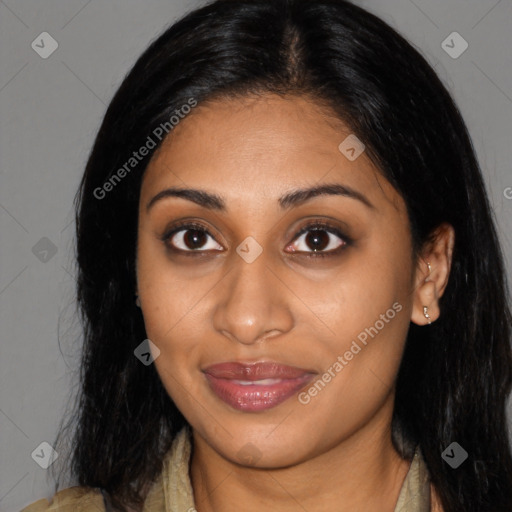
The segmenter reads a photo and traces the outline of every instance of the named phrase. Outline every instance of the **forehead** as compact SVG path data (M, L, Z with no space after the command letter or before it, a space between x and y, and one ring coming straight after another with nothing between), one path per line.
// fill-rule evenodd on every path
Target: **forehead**
M394 189L380 173L364 152L352 162L338 147L353 133L345 123L310 99L300 96L283 97L268 94L264 96L220 99L200 104L172 130L153 157L145 173L141 194L142 200L166 187L181 186L207 189L234 201L250 204L250 199L256 197L271 200L295 188L336 182L362 192L376 201L385 200L399 206L400 198Z

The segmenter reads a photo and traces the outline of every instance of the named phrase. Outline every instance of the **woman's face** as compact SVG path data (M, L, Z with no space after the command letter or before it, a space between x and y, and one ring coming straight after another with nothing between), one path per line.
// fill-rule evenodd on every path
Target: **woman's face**
M391 185L379 174L364 152L356 158L358 147L348 140L341 151L338 146L352 133L340 122L323 114L318 106L302 97L265 97L218 101L198 106L175 127L147 169L141 189L137 259L138 290L148 338L161 350L154 363L167 392L198 435L223 458L260 467L275 467L300 463L334 447L354 435L362 441L389 438L395 381L411 316L414 279L410 230L404 202ZM148 204L161 192L167 189L196 189L197 194L179 197L168 193ZM254 363L271 362L296 369L275 374L275 365L255 367ZM297 192L328 185L333 188L319 195Z

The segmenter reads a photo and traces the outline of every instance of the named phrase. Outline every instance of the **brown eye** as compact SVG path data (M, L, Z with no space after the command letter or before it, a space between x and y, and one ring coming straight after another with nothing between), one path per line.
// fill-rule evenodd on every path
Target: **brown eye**
M163 241L174 250L185 252L196 252L212 250L223 250L222 246L221 246L215 242L212 236L206 229L199 225L191 224L187 224L173 229L170 233L165 234L162 238Z
M349 238L343 235L337 227L322 223L316 223L305 226L296 236L294 243L289 246L294 253L309 253L313 256L333 255L339 253L338 249L345 247L350 243Z

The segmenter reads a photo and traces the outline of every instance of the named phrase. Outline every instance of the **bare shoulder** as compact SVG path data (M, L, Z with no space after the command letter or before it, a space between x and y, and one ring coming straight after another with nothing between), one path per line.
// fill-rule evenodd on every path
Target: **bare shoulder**
M22 512L100 512L105 512L103 497L99 489L86 487L74 486L57 492L50 503L44 498L34 502L20 511Z

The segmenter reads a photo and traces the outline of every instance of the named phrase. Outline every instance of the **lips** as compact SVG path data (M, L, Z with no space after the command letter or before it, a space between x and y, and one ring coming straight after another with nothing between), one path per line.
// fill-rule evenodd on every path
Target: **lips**
M274 362L247 363L235 362L227 362L210 366L203 370L211 390L224 402L236 409L250 412L272 408L283 402L302 388L317 374L313 371L281 364Z
M217 378L253 381L265 379L294 379L302 376L308 373L317 373L310 370L302 369L273 362L250 363L230 362L212 365L206 368L204 372Z

